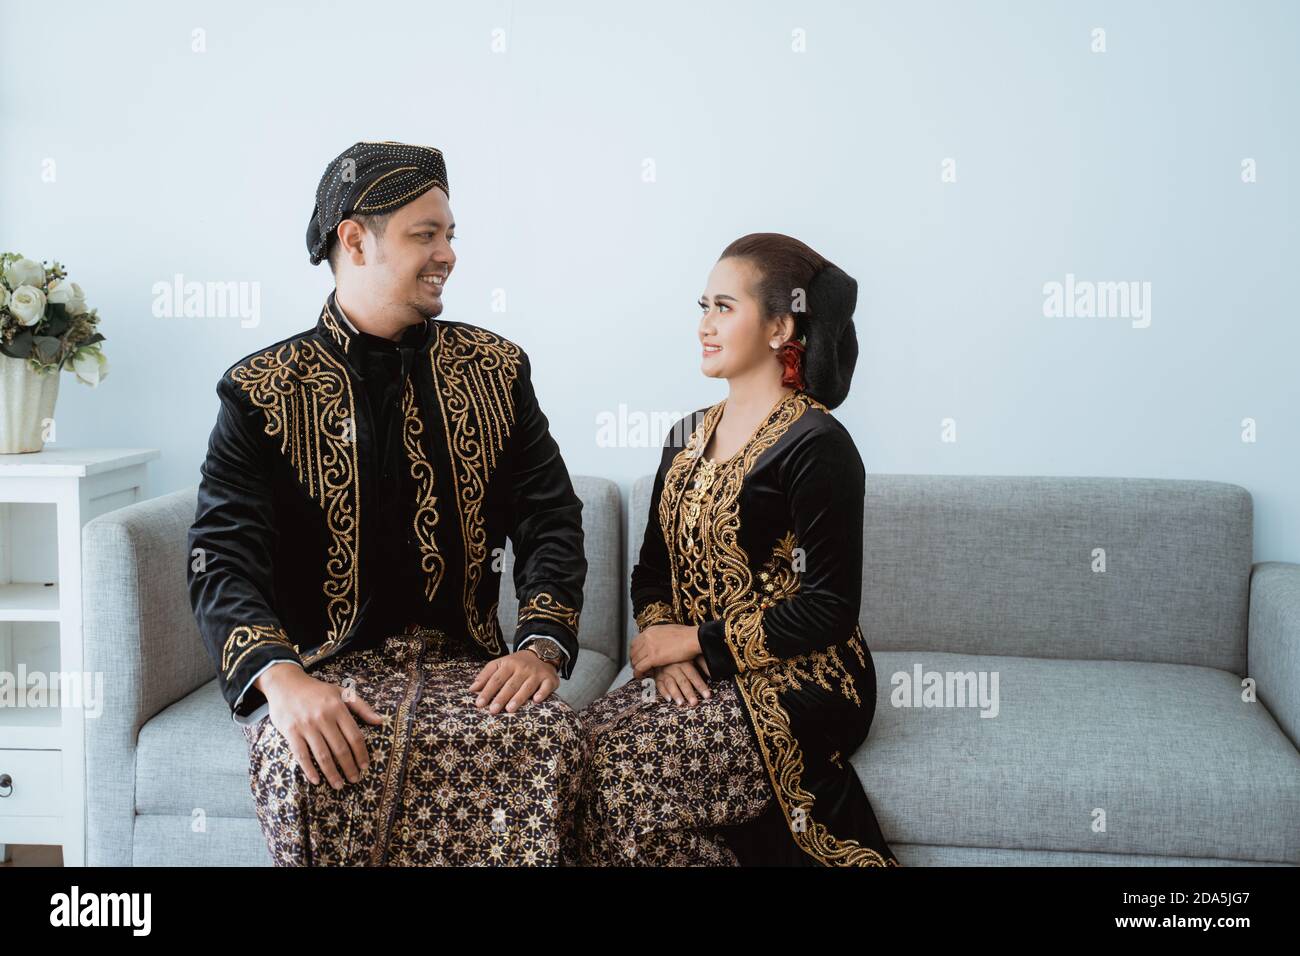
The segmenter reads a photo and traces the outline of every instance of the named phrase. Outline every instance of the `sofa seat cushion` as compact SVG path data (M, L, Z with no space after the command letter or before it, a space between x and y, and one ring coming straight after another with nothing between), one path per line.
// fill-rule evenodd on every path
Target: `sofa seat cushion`
M1241 677L1214 668L1160 663L1067 660L909 652L873 653L878 685L876 715L867 741L853 758L887 838L898 843L1158 855L1300 863L1300 756L1262 703L1242 701ZM979 708L894 707L892 675L900 671L911 679L916 663L925 671L998 673L999 708L995 717L981 717ZM1094 830L1094 810L1104 810L1105 831Z
M869 738L852 758L888 841L897 844L1300 863L1300 756L1262 704L1242 702L1240 678L1224 671L1198 666L906 652L876 652L877 706ZM997 716L981 718L979 708L895 707L891 702L896 671L911 677L918 662L924 671L999 674ZM1105 832L1093 832L1094 811L1105 810ZM618 687L631 678L630 664L621 670L611 686Z

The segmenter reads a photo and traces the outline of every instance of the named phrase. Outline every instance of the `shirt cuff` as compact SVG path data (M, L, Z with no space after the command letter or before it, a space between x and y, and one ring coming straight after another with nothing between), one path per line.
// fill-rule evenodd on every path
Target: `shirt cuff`
M269 662L255 673L246 684L241 692L232 709L232 717L237 724L254 724L269 713L269 703L264 703L248 715L239 715L237 711L244 698L259 676L269 668L278 664L292 664L302 666L297 660L281 658Z

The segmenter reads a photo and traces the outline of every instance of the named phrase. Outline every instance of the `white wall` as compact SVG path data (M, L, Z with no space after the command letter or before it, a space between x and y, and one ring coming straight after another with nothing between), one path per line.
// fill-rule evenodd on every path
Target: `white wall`
M57 445L151 445L164 452L152 469L153 494L195 483L215 409L214 382L234 359L311 325L330 286L328 269L308 264L303 238L317 180L329 158L357 139L397 139L440 146L447 156L460 262L446 295L446 316L487 326L520 342L534 358L538 390L571 470L628 480L654 468L656 448L597 446L599 413L687 411L721 399L725 387L698 374L695 300L720 249L746 231L783 231L800 237L858 277L860 357L852 395L838 413L855 435L868 472L1152 476L1235 481L1256 496L1256 558L1300 561L1300 344L1292 274L1300 258L1298 6L1288 3L1067 3L591 2L80 4L56 1L0 7L0 248L63 261L100 311L112 372L97 391L63 377ZM1086 280L1151 282L1151 321L1043 317L1043 284L1070 274ZM245 329L238 318L154 318L152 286L180 272L187 280L259 282L261 322ZM1106 53L1090 52L1094 27L1106 29ZM956 159L957 182L940 182L943 159ZM1258 182L1240 181L1245 157L1257 161ZM1257 421L1258 441L1242 443L1242 419ZM943 419L956 419L957 442L940 441ZM507 312L492 312L492 289L505 289ZM504 29L508 51L492 52L493 29ZM193 30L203 29L207 52L192 52ZM806 30L806 52L791 51L796 29ZM658 179L641 180L648 157Z

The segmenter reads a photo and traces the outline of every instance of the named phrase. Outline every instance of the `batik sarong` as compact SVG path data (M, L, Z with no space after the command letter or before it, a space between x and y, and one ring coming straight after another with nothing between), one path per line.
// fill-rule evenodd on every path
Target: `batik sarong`
M650 680L634 680L594 702L579 714L591 764L579 809L577 825L578 861L587 866L737 866L740 862L728 841L726 828L757 818L774 798L754 734L747 722L734 680L721 680L710 683L711 698L698 697L696 706L680 705L658 693Z
M584 771L584 752L577 713L554 693L540 704L530 701L512 713L477 708L469 687L486 662L437 630L409 628L373 648L342 653L310 671L314 677L351 689L386 719L382 726L356 718L369 754L370 770L336 791L325 779L310 785L282 735L267 717L243 728L250 745L250 780L260 824L275 865L329 866L556 865L571 859L572 817Z

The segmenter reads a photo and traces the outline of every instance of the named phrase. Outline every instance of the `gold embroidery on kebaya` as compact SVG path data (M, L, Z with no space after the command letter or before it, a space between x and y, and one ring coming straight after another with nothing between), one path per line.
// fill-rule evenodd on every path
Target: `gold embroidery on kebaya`
M797 541L792 530L778 540L768 561L759 576L763 592L760 596L760 605L764 610L795 595L799 589L798 573L795 569L795 551L797 547Z
M466 555L463 598L468 628L475 642L495 655L504 649L494 602L485 621L481 620L474 600L485 562L487 539L482 511L487 485L506 444L514 418L512 389L522 361L520 347L485 330L452 326L440 326L438 347L431 354L431 365L447 436Z
M322 314L322 323L333 339L346 353L351 341L342 328L327 302L324 307Z
M677 619L684 622L701 623L689 614L683 605L682 590L676 583L683 579L674 538L682 510L681 504L685 493L687 479L703 449L702 436L711 433L713 425L721 414L722 406L718 404L707 410L700 424L691 434L684 449L674 456L665 475L665 480L658 504L661 531L664 537L669 564L669 578L674 584L673 610Z
M814 682L829 692L837 692L861 706L854 679L840 659L837 644L796 657L778 660L767 668L768 677L779 691L801 689L802 682ZM793 532L787 532L775 545L771 556L760 573L761 591L756 595L759 607L757 612L759 619L753 626L762 634L761 613L798 594L800 587L798 573L795 569L795 553L797 540ZM865 666L859 644L856 648L861 662ZM831 683L832 679L838 680L838 688Z
M854 652L861 666L865 668L867 663L861 630L859 625L855 624L853 633L846 643Z
M656 624L669 624L676 623L672 609L665 601L655 601L643 608L641 612L634 617L639 631L643 631Z
M763 610L797 593L799 583L793 567L794 535L782 536L760 575L761 589L755 589L748 557L739 544L739 497L745 478L761 454L774 445L809 407L828 413L826 406L801 391L782 399L741 452L721 465L708 485L714 494L687 501L687 483L721 415L723 404L711 406L683 450L670 462L658 506L677 607L698 612L707 598L711 618L723 620L727 644L739 669L734 681L746 703L774 789L793 836L800 848L826 865L899 865L855 840L839 840L811 816L814 798L803 786L804 754L791 730L791 718L779 700L781 692L797 688L801 681L811 681L831 691L837 679L840 693L861 706L855 683L840 657L838 645L780 662L765 647L762 623ZM847 642L862 665L866 662L857 625ZM686 512L695 503L700 509L687 527ZM682 543L699 541L698 554L681 547ZM707 578L707 592L700 578Z
M575 636L578 632L579 614L576 610L563 604L547 592L539 592L524 605L520 606L519 621L521 625L528 620L543 619L551 620L568 628Z
M762 645L760 596L755 594L747 556L739 545L739 496L746 475L760 456L771 447L808 408L826 407L798 390L782 398L742 450L723 463L702 458L702 453L722 414L725 402L711 407L669 467L658 506L674 588L674 605L684 621L697 624L709 619L726 618L728 643L739 668L763 666L776 660ZM779 543L773 561L793 559L794 538L792 532ZM687 484L695 471L697 480L688 491ZM738 613L745 615L732 623L731 618Z
M793 658L783 659L765 669L764 674L778 691L802 689L803 682L815 683L827 691L835 692L861 706L854 679L839 656L838 645L831 645L826 648ZM832 680L838 681L838 687L832 684Z
M736 675L736 684L745 700L755 728L761 751L774 783L774 791L785 815L791 833L799 847L824 865L847 866L898 866L896 859L886 860L879 852L851 839L842 840L831 834L825 825L812 819L814 797L801 785L805 767L803 753L791 730L790 716L780 703L778 687L771 681L765 669ZM800 826L793 825L796 814L800 817Z
M286 632L280 627L268 625L242 625L233 628L225 643L222 654L222 669L227 680L232 678L238 666L248 654L258 647L270 643L287 645L297 652L297 647L290 644Z
M445 572L445 562L437 546L434 529L438 523L437 499L434 493L434 470L421 445L420 436L424 430L412 383L412 378L408 377L403 397L404 428L403 441L410 465L410 473L417 486L417 505L414 521L414 529L421 555L421 567L426 576L425 595L429 602L433 600Z
M288 342L255 356L231 372L231 377L266 414L265 434L281 438L280 452L288 457L301 485L322 509L332 541L327 553L323 586L329 628L324 643L302 659L308 665L333 652L347 636L359 610L360 499L355 427L355 404L347 370L323 347L307 339Z

